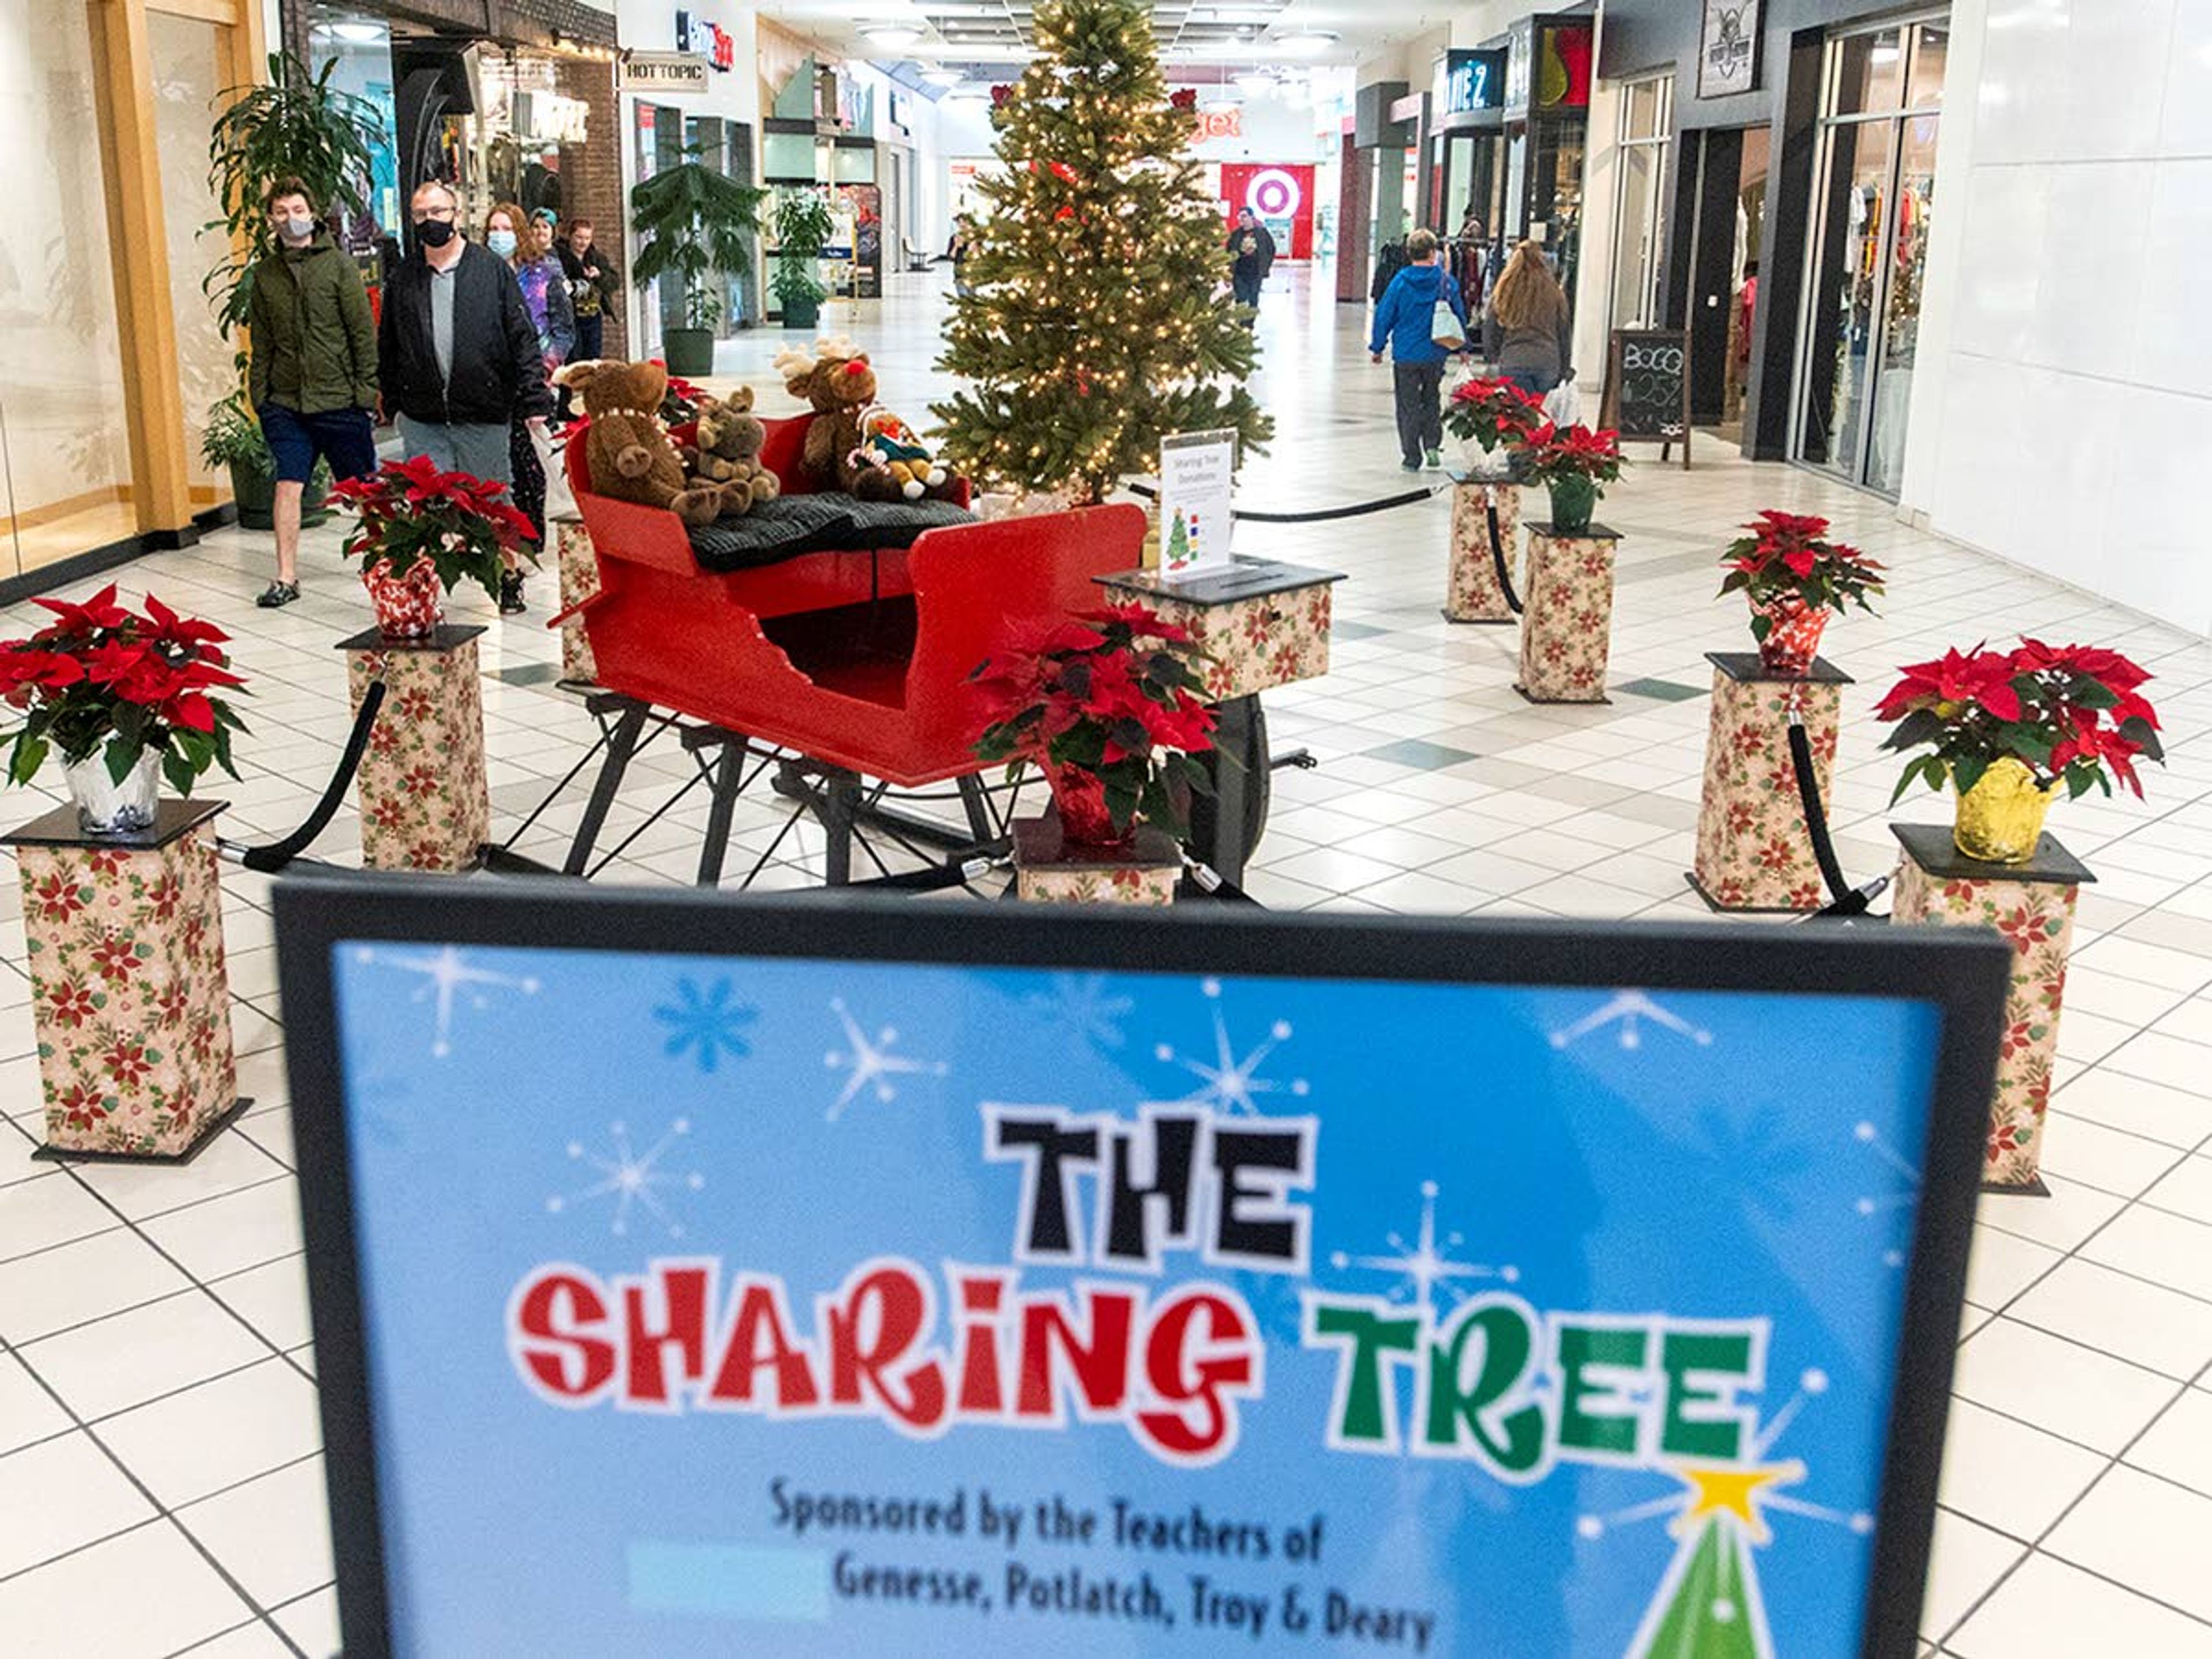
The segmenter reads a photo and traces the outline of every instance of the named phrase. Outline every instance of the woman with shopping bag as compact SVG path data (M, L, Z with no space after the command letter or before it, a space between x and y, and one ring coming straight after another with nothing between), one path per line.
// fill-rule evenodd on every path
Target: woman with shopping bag
M1495 285L1483 316L1483 346L1495 374L1536 398L1547 398L1563 385L1571 386L1571 327L1568 302L1539 244L1525 240L1517 246Z
M1439 263L1439 242L1433 232L1416 228L1406 240L1409 264L1394 277L1376 309L1370 339L1370 361L1380 364L1387 340L1393 360L1396 423L1405 471L1443 466L1441 387L1443 368L1450 356L1465 349L1468 337L1468 312L1458 284Z

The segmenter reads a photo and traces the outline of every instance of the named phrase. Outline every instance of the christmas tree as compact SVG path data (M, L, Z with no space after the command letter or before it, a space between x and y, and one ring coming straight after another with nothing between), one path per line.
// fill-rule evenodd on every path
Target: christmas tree
M975 291L956 301L940 367L975 384L933 409L947 456L969 472L1026 489L1068 489L1079 501L1098 501L1124 474L1152 472L1164 434L1233 427L1247 446L1264 441L1270 426L1243 386L1257 357L1253 335L1225 293L1229 260L1221 213L1189 151L1191 112L1170 103L1146 6L1139 0L1049 0L1035 12L1036 57L994 112L1006 173L979 185L987 204L963 270Z

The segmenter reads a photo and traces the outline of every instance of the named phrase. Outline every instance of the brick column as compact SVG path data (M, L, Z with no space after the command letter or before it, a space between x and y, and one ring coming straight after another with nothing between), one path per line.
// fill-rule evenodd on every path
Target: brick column
M557 60L556 86L562 95L583 100L588 106L588 143L560 146L563 219L587 218L594 222L596 244L621 259L625 247L626 211L623 191L622 155L624 141L612 64L586 58L562 57ZM605 311L603 353L612 360L628 356L626 307L618 296ZM626 263L620 271L624 284L629 281Z

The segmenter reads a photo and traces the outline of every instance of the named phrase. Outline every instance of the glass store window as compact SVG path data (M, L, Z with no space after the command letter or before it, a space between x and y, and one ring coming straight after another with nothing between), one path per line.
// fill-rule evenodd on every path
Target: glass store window
M1662 204L1672 133L1672 73L1625 85L1621 94L1617 159L1619 181L1610 314L1613 329L1656 327L1663 247Z
M1948 40L1944 18L1899 21L1836 38L1828 43L1803 331L1800 340L1794 457L1884 495L1895 495L1900 485L1921 309Z

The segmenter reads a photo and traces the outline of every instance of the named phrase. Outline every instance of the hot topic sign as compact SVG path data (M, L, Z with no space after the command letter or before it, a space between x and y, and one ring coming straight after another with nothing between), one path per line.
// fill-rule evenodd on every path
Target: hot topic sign
M362 943L331 953L380 1510L395 1653L854 1656L1354 1654L1842 1658L1857 1655L1939 1018L1930 1006L1877 998L1473 986Z

